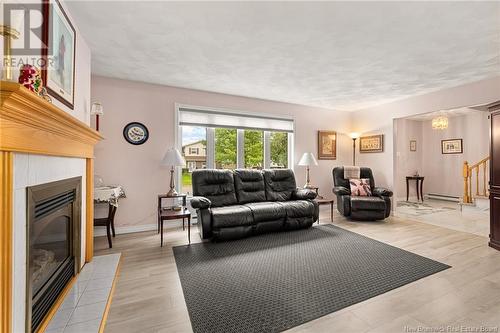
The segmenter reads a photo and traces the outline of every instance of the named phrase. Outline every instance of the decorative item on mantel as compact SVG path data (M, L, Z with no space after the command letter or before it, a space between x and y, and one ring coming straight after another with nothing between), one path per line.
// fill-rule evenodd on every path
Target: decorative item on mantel
M0 35L4 36L3 45L4 43L3 64L3 68L2 79L8 81L13 81L12 66L12 49L11 45L13 39L18 39L20 36L20 31L24 22L24 14L20 11L10 11L4 14L4 8L5 4L3 2L0 6L0 20L3 22L0 25Z
M20 68L20 72L18 82L28 89L38 95L40 95L43 85L40 70L34 66L29 64L25 64Z
M174 175L175 167L181 166L185 166L186 163L184 158L178 150L174 148L169 148L165 154L161 162L161 165L167 166L171 167L170 172L171 173L170 180L170 189L166 196L176 196L177 194L175 188Z
M306 183L303 188L309 189L313 189L315 187L311 185L310 180L310 176L309 171L310 171L309 167L311 166L315 166L319 165L313 154L309 152L305 152L302 156L299 162L298 161L298 165L302 166L306 166Z
M93 104L92 102L91 110L90 114L96 116L96 131L99 131L99 116L103 115L103 108L101 103L99 102L94 102Z

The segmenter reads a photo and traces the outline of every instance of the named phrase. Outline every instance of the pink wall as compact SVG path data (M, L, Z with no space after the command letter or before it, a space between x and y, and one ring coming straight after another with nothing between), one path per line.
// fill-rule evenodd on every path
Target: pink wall
M500 99L500 76L419 96L417 96L367 109L359 110L353 113L352 123L355 131L365 134L384 134L385 138L385 147L383 153L360 154L358 160L361 165L369 166L373 168L377 183L382 186L387 186L393 189L394 179L394 150L393 123L394 119L406 117L412 115L441 110L451 109L488 103Z
M489 121L487 112L477 111L477 114L449 118L449 127L445 130L433 130L431 126L431 120L422 123L423 142L424 148L423 153L424 165L423 174L426 178L424 192L442 194L461 197L463 194L463 185L462 170L464 161L474 164L489 155ZM443 155L441 152L441 140L450 139L455 138L463 138L463 154L455 154ZM477 184L474 179L473 185ZM480 179L480 184L482 184L482 178ZM482 171L479 175L482 177Z
M405 119L398 119L395 130L397 132L395 145L396 149L396 160L397 166L395 170L397 181L395 185L396 191L402 197L406 195L406 176L413 175L417 170L421 176L423 173L423 151L425 148L422 139L422 122ZM410 140L417 140L417 151L410 151ZM416 197L416 192L413 182L408 195Z
M467 161L472 164L489 155L489 121L487 112L475 111L476 114L449 117L449 127L445 130L433 130L431 124L431 120L420 121L405 119L396 119L395 124L396 137L394 146L396 153L395 186L399 199L406 198L406 186L405 177L413 174L417 169L421 176L425 176L423 192L428 193L441 194L461 197L463 193L463 183L462 172L463 162ZM441 140L459 138L463 139L463 154L441 154ZM417 152L410 152L409 147L409 142L412 138L417 140ZM416 198L415 185L411 181L410 188L410 196ZM482 170L479 176L482 177ZM472 185L475 186L475 179Z
M117 226L153 226L156 222L156 195L168 191L169 171L160 165L160 161L167 148L174 146L174 123L175 103L223 108L271 114L294 116L296 129L295 136L295 157L294 168L299 186L305 182L305 169L296 165L302 154L307 151L317 154L317 130L335 130L339 133L337 146L338 154L336 161L319 161L319 166L311 168L311 181L320 187L320 193L327 196L332 196L331 189L333 185L331 171L334 166L339 165L350 164L352 156L351 139L345 134L350 132L350 113L263 100L164 86L92 76L92 101L99 100L103 104L104 112L101 123L101 132L106 139L97 145L96 152L95 173L103 177L106 184L123 184L128 197L121 201L117 214ZM144 123L150 131L150 138L143 146L133 146L125 141L122 134L123 127L132 120Z

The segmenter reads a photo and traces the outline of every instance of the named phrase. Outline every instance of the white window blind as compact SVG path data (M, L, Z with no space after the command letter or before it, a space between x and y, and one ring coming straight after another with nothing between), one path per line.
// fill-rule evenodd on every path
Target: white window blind
M251 129L269 131L293 132L294 126L293 119L244 114L242 113L234 113L219 111L199 109L184 107L179 107L179 125L209 127L235 128L242 129Z

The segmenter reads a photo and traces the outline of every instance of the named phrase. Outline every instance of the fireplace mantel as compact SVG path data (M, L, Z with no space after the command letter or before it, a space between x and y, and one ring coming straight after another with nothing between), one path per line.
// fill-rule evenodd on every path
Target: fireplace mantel
M0 150L58 156L93 158L93 146L102 139L101 135L84 123L33 93L18 83L1 81L0 133Z
M12 332L12 325L13 251L13 181L15 171L13 167L14 153L21 153L81 158L86 160L86 193L81 195L86 202L86 240L93 240L93 169L94 147L102 138L100 134L81 121L47 101L31 92L20 84L11 82L1 81L0 86L0 332ZM91 262L93 255L93 241L87 241L85 249L85 262Z

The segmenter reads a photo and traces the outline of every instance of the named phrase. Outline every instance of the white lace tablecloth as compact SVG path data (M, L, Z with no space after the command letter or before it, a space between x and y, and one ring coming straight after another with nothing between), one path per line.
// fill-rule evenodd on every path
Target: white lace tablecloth
M121 185L117 185L115 186L103 186L94 188L94 202L101 203L108 203L118 208L118 200L121 198L127 198Z

